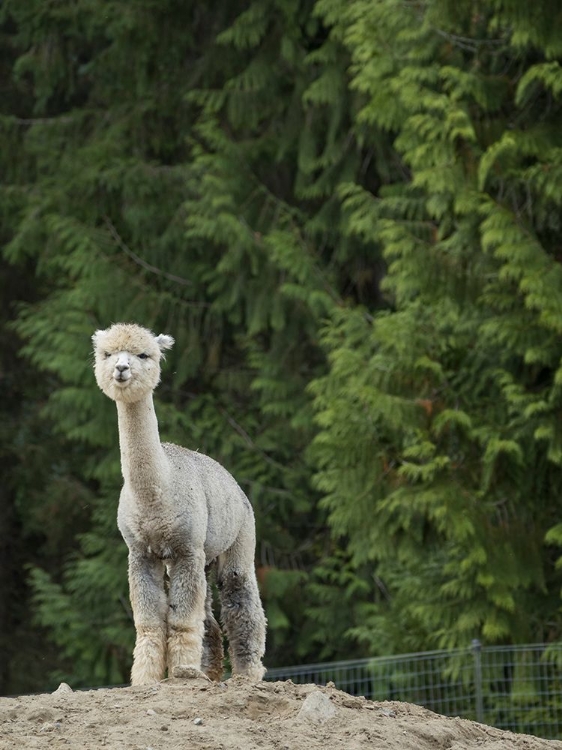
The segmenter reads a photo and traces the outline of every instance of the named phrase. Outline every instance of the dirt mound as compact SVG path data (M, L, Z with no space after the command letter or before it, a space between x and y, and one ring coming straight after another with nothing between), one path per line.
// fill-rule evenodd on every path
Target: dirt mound
M414 705L395 702L373 702L346 694L330 686L298 685L288 682L250 684L242 680L231 680L219 684L196 680L170 680L151 687L120 688L73 692L64 685L52 694L0 699L0 750L38 748L82 750L103 747L119 750L260 750L271 748L278 750L383 748L387 750L514 750L562 750L562 741L551 741L506 732L466 720L444 717Z

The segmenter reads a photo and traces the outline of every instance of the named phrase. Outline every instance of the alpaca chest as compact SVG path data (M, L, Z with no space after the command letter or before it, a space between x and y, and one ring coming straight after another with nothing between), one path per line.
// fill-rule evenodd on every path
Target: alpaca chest
M143 556L150 556L162 560L170 560L180 556L182 552L189 544L189 534L186 528L181 515L161 505L157 508L144 506L141 511L138 506L125 503L120 503L118 515L118 525L122 535L129 548L135 550Z
M170 560L176 557L185 546L186 538L185 530L168 518L157 514L140 519L136 529L136 538L143 548L144 553L162 560Z

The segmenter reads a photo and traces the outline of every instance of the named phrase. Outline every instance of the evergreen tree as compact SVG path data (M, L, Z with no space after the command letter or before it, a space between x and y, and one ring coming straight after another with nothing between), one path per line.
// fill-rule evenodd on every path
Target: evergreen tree
M7 162L17 149L20 168L10 176L3 170L2 209L12 214L3 254L22 273L35 274L39 299L19 305L16 330L25 343L23 351L46 400L41 416L61 438L44 447L44 473L48 478L38 496L44 508L59 500L54 455L80 450L79 492L90 496L82 535L75 541L74 513L58 519L60 537L77 550L72 558L33 568L37 621L47 628L63 655L71 658L73 684L124 681L128 672L132 635L126 580L125 550L114 525L120 473L114 417L95 391L89 359L91 333L114 320L133 319L153 327L172 328L178 342L172 395L170 379L161 418L168 437L184 441L229 462L239 436L232 427L236 419L221 406L220 389L212 385L223 357L229 362L230 340L222 351L223 327L221 317L213 312L206 287L216 258L198 249L185 251L184 204L190 193L186 171L190 150L186 138L195 114L185 95L207 75L212 79L214 58L204 59L203 50L234 8L211 9L206 13L173 2L148 6L103 3L64 3L54 8L7 3L3 7L3 31L14 59L6 74L6 88L14 91L3 119ZM24 92L25 111L18 111L17 92Z
M248 493L256 510L260 543L257 562L269 621L268 661L271 665L346 653L333 627L329 644L306 613L307 601L319 590L312 567L320 557L329 570L333 548L322 512L318 512L304 455L314 429L307 383L325 367L318 341L319 322L340 298L339 288L368 300L378 293L366 267L363 244L352 238L342 241L336 184L355 175L362 160L351 139L341 48L330 48L310 3L257 4L242 11L231 4L198 11L172 2L124 7L111 2L63 4L54 9L36 6L42 23L16 2L4 6L4 29L13 49L12 84L28 91L28 111L4 117L4 127L28 161L31 177L19 187L19 204L3 254L17 269L29 264L42 288L40 300L19 307L16 328L26 345L22 349L38 380L53 378L42 417L55 428L64 446L78 446L84 454L78 468L81 491L89 495L87 525L74 544L75 554L62 566L35 566L32 573L37 617L73 668L67 675L63 661L53 681L63 676L78 685L126 680L132 635L125 576L125 548L115 529L115 510L120 481L115 414L95 390L89 358L91 332L114 321L131 319L175 335L176 345L158 393L162 436L211 454L230 468ZM4 183L2 197L7 202L11 187ZM322 84L324 58L330 75ZM73 539L73 529L65 526L64 537Z
M340 3L327 1L317 5L352 54L352 87L364 97L358 120L390 130L403 167L376 196L351 182L340 194L349 217L349 232L383 243L389 271L383 286L391 309L375 316L357 307L336 311L322 337L331 362L330 373L313 384L320 431L314 445L318 482L335 531L346 536L356 564L372 561L382 584L356 633L375 653L464 646L475 636L487 642L520 642L559 638L561 625L555 557L548 543L560 543L560 461L559 386L562 273L557 248L560 148L560 41L552 32L560 13L547 3L495 5L477 11L473 2L452 5L438 0L408 7L393 1Z
M561 153L557 126L562 90L558 12L543 0L533 5L436 0L405 6L396 0L261 0L192 7L174 0L130 4L109 0L45 3L6 0L1 9L0 204L5 271L1 337L9 345L0 362L9 377L1 405L6 445L0 457L8 472L3 522L20 534L11 558L19 569L29 563L35 619L58 649L57 674L81 685L126 680L133 637L126 580L125 548L114 525L120 475L114 410L96 390L89 360L91 332L118 320L133 320L176 337L157 396L162 436L213 455L234 473L254 503L258 527L258 570L269 622L268 665L467 644L472 637L501 642L559 638L560 464L562 453L559 418L561 270L557 245ZM0 639L18 654L7 632L28 618L25 603L0 613ZM0 587L9 594L20 580L3 576ZM46 675L34 673L30 680L45 688ZM14 334L23 344L14 354Z

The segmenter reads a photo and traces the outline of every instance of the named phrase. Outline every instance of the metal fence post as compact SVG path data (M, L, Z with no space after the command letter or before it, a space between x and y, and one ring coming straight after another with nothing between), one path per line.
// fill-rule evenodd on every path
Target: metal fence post
M483 702L482 677L482 664L481 660L482 648L481 642L477 639L473 639L471 644L474 661L474 675L475 687L476 709L476 718L479 723L483 723L484 719Z

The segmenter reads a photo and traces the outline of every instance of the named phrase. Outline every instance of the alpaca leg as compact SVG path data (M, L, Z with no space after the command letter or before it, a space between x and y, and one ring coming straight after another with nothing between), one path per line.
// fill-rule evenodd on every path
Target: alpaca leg
M254 566L254 553L255 545L253 527L245 527L234 545L224 556L219 577L219 585L222 618L229 642L229 651L233 675L242 675L256 681L261 680L265 672L262 661L265 652L266 618L261 604Z
M165 671L167 598L164 590L163 577L164 570L161 562L148 559L129 553L129 580L130 596L136 631L136 643L133 655L133 665L131 673L131 685L139 685L160 681L164 676Z
M176 561L169 568L170 578L168 624L168 668L170 676L203 676L201 669L205 613L205 598L207 589L204 568L205 560L203 550Z
M213 614L212 607L212 591L210 583L207 583L207 593L205 603L205 630L203 642L202 669L210 679L218 682L222 679L224 654L222 632L220 627Z

